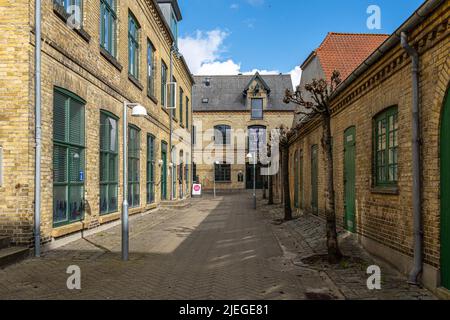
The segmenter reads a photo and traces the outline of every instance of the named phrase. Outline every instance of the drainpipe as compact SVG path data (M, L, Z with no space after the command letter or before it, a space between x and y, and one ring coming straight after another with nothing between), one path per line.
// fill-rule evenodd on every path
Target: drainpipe
M176 112L172 109L172 105L169 109L170 127L169 131L170 133L170 137L169 148L170 154L169 159L170 157L170 163L172 163L172 167L170 168L171 184L170 191L171 189L170 196L170 200L174 200L174 192L173 187L175 182L174 179L174 173L173 152L172 140L173 122L173 112ZM172 83L173 81L173 55L174 51L175 43L173 43L170 49L170 63L169 82ZM172 101L172 96L170 98ZM176 104L176 101L173 102ZM174 94L172 91L172 95Z
M423 232L421 206L420 155L420 135L419 100L419 54L414 48L409 45L407 34L403 31L401 34L401 45L412 59L412 92L413 96L412 115L412 151L413 185L412 183L413 192L412 196L413 202L414 230L414 267L410 274L408 282L415 285L419 285L419 277L423 270Z
M42 135L41 130L41 0L36 0L35 7L35 142L36 146L35 155L35 193L34 224L34 236L35 256L40 258L40 218L41 196L41 139Z

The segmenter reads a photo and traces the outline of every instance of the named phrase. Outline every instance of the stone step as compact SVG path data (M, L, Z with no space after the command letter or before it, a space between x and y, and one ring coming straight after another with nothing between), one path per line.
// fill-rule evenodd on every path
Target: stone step
M0 249L8 248L10 245L10 239L11 241L10 237L0 236Z
M30 249L27 247L10 247L6 248L0 249L0 268L6 267L7 266L21 261L29 257L30 255Z
M189 199L184 200L166 201L162 201L160 205L164 208L187 208L191 206Z

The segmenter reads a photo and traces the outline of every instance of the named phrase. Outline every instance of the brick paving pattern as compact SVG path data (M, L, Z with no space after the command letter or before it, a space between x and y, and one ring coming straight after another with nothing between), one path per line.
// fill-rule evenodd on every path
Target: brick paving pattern
M261 204L257 211L252 210L251 193L228 195L214 199L208 196L201 199L193 199L190 208L162 209L148 215L132 219L130 223L130 262L120 261L120 226L96 234L85 239L81 239L47 253L40 259L30 259L0 270L0 299L238 299L372 299L383 298L426 299L433 298L427 291L408 286L403 278L391 270L383 269L383 289L378 292L369 291L366 286L365 272L352 265L335 268L318 269L302 263L301 259L323 251L323 239L319 230L323 227L322 221L314 217L301 217L289 223L278 224L273 221L281 215L280 207L271 207ZM81 267L81 290L69 291L66 286L67 277L66 270L71 264ZM345 240L343 247L346 254L351 253L370 262L369 258L354 242Z

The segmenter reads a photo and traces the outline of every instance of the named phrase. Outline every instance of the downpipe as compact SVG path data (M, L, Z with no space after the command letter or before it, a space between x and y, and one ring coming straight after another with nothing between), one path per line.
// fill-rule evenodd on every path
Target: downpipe
M35 149L35 177L34 222L34 241L35 257L40 257L41 253L40 222L41 196L41 155L42 141L41 112L41 0L36 0L35 7Z
M411 59L412 63L412 93L413 97L412 114L412 162L413 176L412 186L413 192L412 196L413 204L414 236L414 266L409 276L408 283L415 285L419 285L419 279L423 271L423 236L421 192L420 156L420 123L419 100L419 54L414 48L409 45L408 41L408 37L406 33L402 31L401 36L401 47L407 52Z

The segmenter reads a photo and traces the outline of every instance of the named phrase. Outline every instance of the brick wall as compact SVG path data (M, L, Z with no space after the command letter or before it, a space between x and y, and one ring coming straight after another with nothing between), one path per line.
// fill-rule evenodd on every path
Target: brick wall
M132 1L123 0L118 9L118 24L117 63L113 63L100 53L99 31L100 2L85 2L83 14L83 32L72 30L55 11L52 1L44 1L42 7L42 35L43 39L42 58L42 126L43 135L42 158L42 221L41 230L44 241L119 218L119 213L99 217L99 136L100 110L106 110L119 117L119 203L122 203L122 125L123 101L137 102L145 106L149 114L146 119L129 117L129 123L141 128L140 177L141 207L130 210L131 214L153 208L160 202L160 187L156 186L156 204L146 205L146 157L147 153L146 138L149 133L156 137L156 161L160 160L160 146L162 140L169 142L169 116L167 110L162 108L160 93L161 84L160 79L161 58L169 67L171 38L153 1L146 0ZM19 104L34 109L33 97L34 87L30 82L34 70L34 34L29 32L34 30L34 15L34 0L26 10L9 10L17 16L11 20L23 22L13 31L9 29L1 33L17 41L17 54L12 54L14 44L0 47L0 56L5 48L9 62L4 71L19 76L13 68L23 68L23 77L17 80L12 77L7 81L12 85L18 96L23 96L23 100L15 99L10 103L18 118L5 119L0 128L0 144L7 142L8 167L14 167L8 173L11 177L0 190L0 220L7 214L9 220L1 223L1 228L5 228L6 232L0 230L0 234L21 233L24 228L20 227L17 216L12 217L11 212L22 215L30 228L32 224L32 201L34 166L33 134L34 126L33 112L25 111L17 112ZM87 101L85 108L86 157L85 187L86 209L84 221L59 228L53 228L53 161L53 97L55 85L70 91ZM139 83L132 82L128 76L128 10L132 11L141 26L140 41L140 66ZM146 70L147 38L151 40L156 50L156 98L147 97ZM173 71L179 85L191 102L191 80L189 72L181 60L174 57ZM22 136L14 135L11 129L4 128L13 124L23 128ZM185 155L191 154L188 134L183 146ZM13 237L18 242L28 242L32 234L29 230L26 237ZM178 123L174 121L174 129L189 134ZM21 169L17 168L19 163L25 172L23 180L19 180ZM160 168L156 167L156 182L160 182ZM18 6L29 1L10 1ZM23 166L23 155L28 155L28 163ZM2 101L7 97L3 93L0 97ZM14 158L8 154L22 155ZM2 58L0 68L4 67ZM0 28L4 28L2 19ZM5 106L2 102L2 114ZM171 186L168 182L168 193ZM192 115L188 123L192 123ZM28 125L20 124L19 120Z
M412 118L411 114L412 96L411 64L410 60L399 44L356 80L333 101L332 131L335 172L336 205L337 221L342 226L344 211L344 131L351 126L356 126L356 215L357 233L361 235L407 256L413 256L412 176L412 136L411 132ZM449 72L450 59L448 55L450 47L448 35L448 26L449 8L448 3L442 6L410 34L410 42L418 48L420 55L420 89L421 125L423 141L422 150L422 182L424 229L424 256L426 264L438 268L440 256L439 230L439 127L441 110L450 79ZM373 188L372 159L372 119L377 113L393 105L398 106L399 126L399 170L398 193L392 194ZM320 141L322 131L319 125L310 123L302 128L292 143L290 152L292 158L295 150L303 149L308 160L311 145L316 143L320 146L319 185L319 202L320 214L323 215L324 201L323 183L325 178L324 171L324 156ZM306 210L310 209L311 198L310 191L310 162L306 160L304 167ZM293 175L290 180L293 195L294 181Z
M29 1L23 0L8 0L0 2L0 69L0 145L3 149L3 170L4 174L3 183L0 187L0 235L12 236L15 242L27 242L32 232L30 216L33 211L33 180L31 174L33 167L33 155L30 151L33 147L33 141L28 138L33 134L30 124L32 120L30 115L33 105L28 89L31 83L32 76L29 67L29 61L32 53L29 43L30 36L29 31Z

